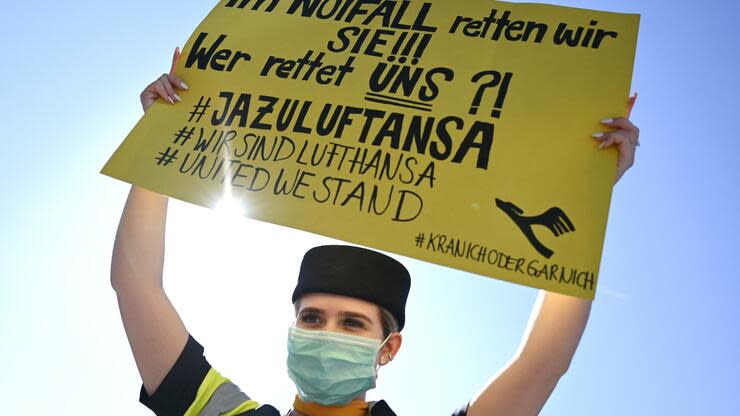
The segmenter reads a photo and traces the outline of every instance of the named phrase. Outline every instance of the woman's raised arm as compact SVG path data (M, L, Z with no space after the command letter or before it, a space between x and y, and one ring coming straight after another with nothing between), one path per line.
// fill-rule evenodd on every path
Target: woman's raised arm
M530 416L538 414L551 394L560 378L567 370L578 345L587 322L592 301L541 290L532 310L529 322L518 352L512 360L471 400L467 415L472 416L504 415L511 416L525 415Z
M470 401L467 416L505 415L510 416L530 416L538 414L552 393L560 378L567 370L575 353L587 323L591 308L592 301L541 290L531 313L529 322L518 351L505 367L492 377L491 381ZM639 144L639 129L630 122L628 118L637 96L629 98L627 109L627 117L602 120L603 125L617 129L609 132L594 133L591 137L602 142L598 149L604 149L614 146L619 152L615 184L634 163L636 148Z
M111 267L111 284L116 293L124 327L140 374L146 391L151 395L158 387L184 347L189 333L163 290L162 279L165 247L165 227L168 199L164 196L132 185L122 213L113 248ZM180 100L174 89L187 87L173 74L180 52L176 49L170 73L163 75L148 86L139 96L145 113L157 98L161 98L173 104Z

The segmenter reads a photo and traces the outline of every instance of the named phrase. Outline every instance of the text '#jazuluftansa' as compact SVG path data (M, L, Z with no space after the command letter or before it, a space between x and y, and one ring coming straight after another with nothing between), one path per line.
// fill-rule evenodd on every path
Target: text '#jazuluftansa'
M347 129L354 126L350 140L374 146L383 146L384 142L393 149L431 156L434 160L473 164L480 169L488 169L494 134L494 124L477 120L468 126L462 118L455 116L436 117L416 115L411 116L400 113L332 103L320 104L309 100L285 99L266 95L254 96L248 93L221 91L215 103L210 103L211 109L209 123L213 126L253 129L284 133L288 132L341 139L348 135ZM312 124L307 120L316 120Z

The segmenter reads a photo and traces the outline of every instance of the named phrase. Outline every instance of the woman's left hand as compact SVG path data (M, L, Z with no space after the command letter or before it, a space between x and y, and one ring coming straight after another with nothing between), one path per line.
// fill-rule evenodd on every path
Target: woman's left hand
M629 121L629 116L637 98L637 92L635 95L629 98L626 117L602 120L603 125L618 129L607 132L598 132L591 135L601 142L598 149L605 149L611 146L616 146L619 152L615 184L616 184L625 172L634 164L636 147L639 146L639 129Z

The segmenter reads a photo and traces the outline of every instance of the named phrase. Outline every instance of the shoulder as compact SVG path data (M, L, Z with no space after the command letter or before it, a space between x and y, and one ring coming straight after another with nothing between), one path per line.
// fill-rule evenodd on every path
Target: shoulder
M270 405L263 405L255 409L251 410L244 413L241 413L235 416L281 416L280 412L277 409Z
M269 411L270 406L260 406L256 401L252 400L233 383L227 378L223 376L209 364L203 353L204 349L190 334L186 345L156 391L150 397L142 386L140 393L139 401L159 416L170 415L200 416L213 415L236 416L236 415L273 416ZM250 411L265 408L268 412L252 413Z

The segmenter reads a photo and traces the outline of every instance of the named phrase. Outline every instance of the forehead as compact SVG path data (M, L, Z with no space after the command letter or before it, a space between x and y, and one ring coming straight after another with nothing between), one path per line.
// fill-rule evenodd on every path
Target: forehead
M315 308L323 310L326 314L333 314L347 312L361 313L375 320L380 320L380 309L376 304L360 299L346 296L323 293L311 293L303 296L300 300L300 305L299 312L306 308Z

